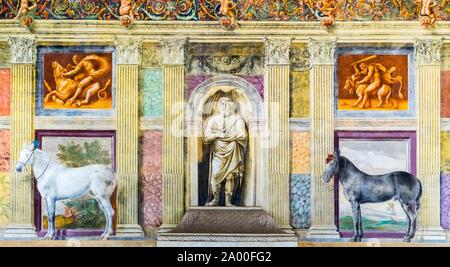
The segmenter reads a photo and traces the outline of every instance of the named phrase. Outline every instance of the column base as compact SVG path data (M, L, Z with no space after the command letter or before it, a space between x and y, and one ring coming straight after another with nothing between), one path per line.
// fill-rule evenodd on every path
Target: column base
M416 241L441 241L446 240L446 235L442 227L440 226L423 226L425 227L420 227L417 231L415 236L413 240Z
M116 236L119 237L131 238L140 237L144 237L144 233L142 228L140 225L136 224L118 224L116 230Z
M10 224L5 228L3 237L5 238L3 239L11 239L16 240L20 239L31 240L29 239L34 240L38 239L38 236L34 226L30 224Z
M335 225L313 225L309 230L306 236L307 239L339 239L340 235Z
M177 225L178 224L162 224L158 229L158 234L161 233L165 233L170 231L174 229Z

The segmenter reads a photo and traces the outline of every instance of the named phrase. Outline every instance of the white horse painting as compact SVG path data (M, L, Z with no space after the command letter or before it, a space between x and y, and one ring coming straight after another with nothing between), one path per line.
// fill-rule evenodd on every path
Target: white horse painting
M54 239L55 235L55 209L56 201L67 199L78 198L90 193L94 196L105 215L106 219L106 224L105 229L101 236L101 239L106 239L113 234L113 230L112 226L114 213L110 200L111 195L115 189L116 184L114 172L109 166L96 164L75 168L68 168L52 160L48 154L38 148L38 142L34 141L31 145L25 147L21 152L16 168L16 172L22 172L27 165L31 165L39 192L46 203L48 215L48 231L43 239Z

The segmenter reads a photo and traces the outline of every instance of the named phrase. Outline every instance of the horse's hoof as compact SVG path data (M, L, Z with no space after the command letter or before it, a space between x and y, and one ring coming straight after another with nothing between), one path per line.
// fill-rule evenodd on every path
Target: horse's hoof
M351 237L353 238L350 238L349 242L358 242L357 239L359 238L355 237Z
M411 238L409 237L404 237L403 240L403 242L411 242Z
M104 234L106 235L101 235L99 239L102 240L108 240L110 236L108 235L110 234Z

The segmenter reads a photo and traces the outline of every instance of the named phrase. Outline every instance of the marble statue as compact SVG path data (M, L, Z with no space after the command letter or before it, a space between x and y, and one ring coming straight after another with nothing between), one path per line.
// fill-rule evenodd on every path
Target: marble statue
M218 206L221 192L222 184L225 183L225 206L234 206L233 203L236 196L236 192L242 183L245 167L245 154L247 146L248 136L245 123L242 117L236 111L236 105L230 97L221 97L218 102L218 112L207 119L203 134L203 143L211 145L211 152L209 164L209 176L208 180L209 186L209 197L213 199L205 205L208 206Z

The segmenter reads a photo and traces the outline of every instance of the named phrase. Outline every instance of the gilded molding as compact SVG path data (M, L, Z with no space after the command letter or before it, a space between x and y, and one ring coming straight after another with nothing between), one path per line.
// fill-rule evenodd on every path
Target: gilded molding
M142 43L140 38L120 37L114 37L114 44L116 48L116 64L124 64L139 65L141 61L142 47Z
M160 42L162 46L163 58L163 65L184 65L185 63L186 46L188 39L187 37L183 37L181 38L162 38L161 37Z
M337 38L331 39L325 39L321 40L309 38L308 41L308 49L310 57L310 62L311 66L316 65L333 65L335 60L335 53L337 41Z
M8 37L8 41L10 45L11 51L11 63L16 64L34 64L36 57L36 40L34 36L30 37Z
M440 65L441 61L442 39L416 39L415 44L415 57L417 65Z
M288 38L265 38L265 57L266 65L289 65L289 57L291 45L292 38L290 37Z

